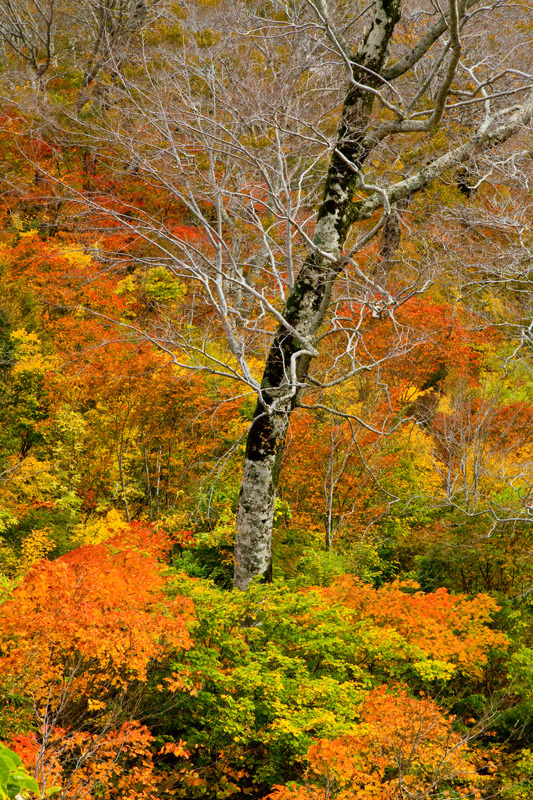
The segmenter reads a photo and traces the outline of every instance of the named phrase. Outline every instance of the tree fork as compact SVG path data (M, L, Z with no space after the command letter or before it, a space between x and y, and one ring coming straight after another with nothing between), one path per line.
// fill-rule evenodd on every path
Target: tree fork
M247 440L236 528L234 586L243 591L253 578L269 579L271 571L271 542L276 493L290 416L296 405L313 356L306 342L312 341L324 319L330 301L333 283L342 268L340 254L350 228L353 199L358 183L358 170L363 164L368 154L364 141L375 97L372 91L383 83L379 75L385 63L394 29L400 17L400 0L376 0L373 20L357 52L351 60L352 82L345 99L335 150L327 174L322 202L318 213L314 239L317 249L331 258L313 252L307 257L285 306L284 319L301 335L301 339L288 332L284 325L279 326L268 355L262 381L261 392Z

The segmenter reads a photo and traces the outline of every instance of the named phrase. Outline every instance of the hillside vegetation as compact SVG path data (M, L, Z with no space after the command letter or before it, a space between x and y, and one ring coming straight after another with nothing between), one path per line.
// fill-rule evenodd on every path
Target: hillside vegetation
M533 294L532 9L524 2L378 0L374 2L242 0L0 0L0 621L0 797L76 800L431 800L533 800Z

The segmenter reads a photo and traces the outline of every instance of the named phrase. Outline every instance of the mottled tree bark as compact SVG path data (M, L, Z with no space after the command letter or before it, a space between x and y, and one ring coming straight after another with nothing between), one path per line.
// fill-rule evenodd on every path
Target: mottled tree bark
M268 356L262 381L262 389L248 436L237 520L234 584L238 589L245 589L251 579L259 576L268 579L271 567L271 539L276 491L290 415L296 405L314 353L311 343L324 319L330 301L333 282L342 268L339 258L353 218L353 199L358 183L358 171L368 154L365 139L375 96L369 89L381 88L383 82L379 75L385 64L394 28L400 17L400 0L376 0L373 21L352 62L352 82L344 103L336 150L333 154L317 219L314 242L318 250L332 258L324 257L315 251L309 255L297 278L284 310L285 321L301 336L295 336L282 325L278 328Z

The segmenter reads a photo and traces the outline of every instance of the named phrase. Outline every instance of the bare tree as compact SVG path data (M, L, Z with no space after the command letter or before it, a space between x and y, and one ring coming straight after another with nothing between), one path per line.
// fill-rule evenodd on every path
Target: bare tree
M15 55L18 63L10 66L22 66L34 87L43 92L49 79L64 79L67 75L79 88L75 106L80 109L88 102L93 91L99 88L95 82L101 72L125 60L131 38L157 17L157 3L144 0L88 0L78 5L62 0L0 0L0 40L8 54ZM17 86L15 94L21 90Z
M274 499L289 417L307 383L311 359L316 356L314 341L330 305L334 282L360 249L391 217L391 206L428 186L443 174L475 154L503 144L530 122L533 106L530 85L525 88L524 103L502 108L498 106L499 95L517 95L513 89L486 91L503 74L479 81L471 91L460 90L458 100L452 99L451 89L463 72L471 77L474 71L462 42L475 14L476 3L450 3L447 13L439 12L437 21L426 29L412 49L391 64L388 57L401 10L399 2L378 2L374 5L372 21L355 48L346 42L331 23L326 5L317 3L314 10L330 36L333 47L345 57L350 83L318 213L312 246L284 309L285 324L279 326L267 360L253 426L248 437L238 517L235 556L235 585L243 589L251 578L268 572L270 561L270 534ZM388 139L413 132L430 134L442 123L449 109L475 105L478 99L483 113L475 115L465 140L398 182L370 182L363 170L370 157ZM350 227L365 220L381 208L384 212L371 231L343 253ZM435 45L440 45L440 54L432 59L422 82L406 87L399 80L419 67ZM379 288L383 306L374 313L393 314L398 299ZM370 282L370 278L361 273L360 280ZM376 120L374 106L380 107ZM407 98L409 87L414 92ZM530 74L523 76L530 83Z

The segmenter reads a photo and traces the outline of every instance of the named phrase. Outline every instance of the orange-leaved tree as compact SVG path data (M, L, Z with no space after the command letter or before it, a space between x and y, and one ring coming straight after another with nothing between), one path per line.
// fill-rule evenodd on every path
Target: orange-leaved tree
M452 721L443 715L435 703L427 698L413 699L402 689L387 694L385 686L370 693L361 710L360 722L353 733L333 740L321 739L310 748L306 785L278 786L270 796L271 800L315 800L332 797L338 800L399 800L406 797L421 799L433 796L438 791L440 796L479 798L484 780L477 771L474 754L469 750L467 740L452 729Z
M12 745L33 769L44 791L52 785L61 785L63 798L80 798L105 789L107 797L148 797L154 781L150 732L134 719L149 691L156 692L166 687L170 676L159 675L158 668L171 654L192 647L187 625L192 617L192 603L180 597L166 598L159 560L167 548L164 534L137 523L101 544L87 545L51 562L44 559L33 566L3 608L3 626L0 665L0 680L7 695L15 694L33 708L33 730L13 740ZM142 767L143 777L131 778ZM173 679L173 691L180 688Z

